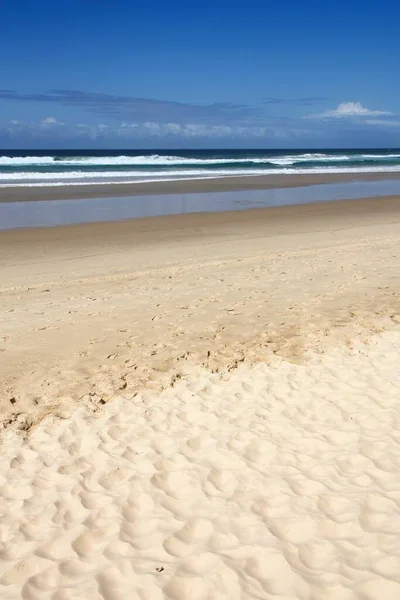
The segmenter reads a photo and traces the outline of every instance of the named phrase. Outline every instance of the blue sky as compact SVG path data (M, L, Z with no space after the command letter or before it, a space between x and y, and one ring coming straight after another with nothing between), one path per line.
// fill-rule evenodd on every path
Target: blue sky
M398 36L399 4L392 0L376 3L354 0L323 3L312 0L228 2L223 0L197 2L158 0L147 2L123 0L72 0L58 2L23 0L1 0L0 29L0 148L170 148L257 147L274 148L400 146L400 56Z

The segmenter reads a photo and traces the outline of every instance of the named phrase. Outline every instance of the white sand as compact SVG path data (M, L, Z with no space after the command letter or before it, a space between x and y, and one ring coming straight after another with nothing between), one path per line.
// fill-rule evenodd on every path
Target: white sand
M248 600L398 600L400 596L400 206L389 200L320 208L306 207L238 216L193 216L187 223L184 219L30 232L12 232L0 236L0 312L2 327L0 342L0 416L3 423L0 468L0 598L6 600Z
M358 345L352 350L337 350L320 357L309 357L305 365L295 365L278 359L269 366L242 367L224 379L200 369L161 395L143 394L132 400L116 399L95 422L83 408L66 420L47 418L25 443L14 431L7 434L0 468L1 528L0 571L0 598L34 600L239 599L243 598L399 600L400 596L400 369L400 330L377 336L368 346Z

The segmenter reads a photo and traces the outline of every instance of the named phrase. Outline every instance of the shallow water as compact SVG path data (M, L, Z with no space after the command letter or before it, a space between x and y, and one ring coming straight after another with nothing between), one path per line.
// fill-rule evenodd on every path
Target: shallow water
M71 200L54 200L4 203L0 203L0 229L64 225L77 223L109 221L186 213L235 211L258 208L339 200L393 195L400 194L400 180L382 180L384 181L349 182L317 185L294 188L278 188L274 189L180 194L112 197Z

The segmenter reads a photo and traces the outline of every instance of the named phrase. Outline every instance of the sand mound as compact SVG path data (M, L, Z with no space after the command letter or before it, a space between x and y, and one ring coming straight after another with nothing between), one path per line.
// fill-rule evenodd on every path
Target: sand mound
M205 370L194 368L188 378L157 396L148 392L129 400L122 397L107 406L97 419L81 408L69 419L46 418L25 440L13 430L6 430L0 465L0 596L5 600L127 600L217 600L250 598L399 600L400 596L400 482L398 474L400 463L399 393L400 332L395 330L374 338L369 345L355 344L353 349L336 349L323 356L310 356L305 364L297 365L278 359L270 365L242 366L224 379Z

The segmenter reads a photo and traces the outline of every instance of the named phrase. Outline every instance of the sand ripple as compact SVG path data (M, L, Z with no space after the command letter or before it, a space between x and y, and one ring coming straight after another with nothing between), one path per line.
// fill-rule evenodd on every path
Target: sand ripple
M400 408L400 332L392 331L374 339L368 346L336 350L298 366L278 359L272 365L243 366L225 378L196 367L186 379L159 395L146 392L131 400L121 397L109 405L97 419L81 408L69 419L48 418L24 439L12 430L5 433L0 466L0 596L6 600L20 599L31 600L238 600L243 598L293 600L398 600L400 596Z

